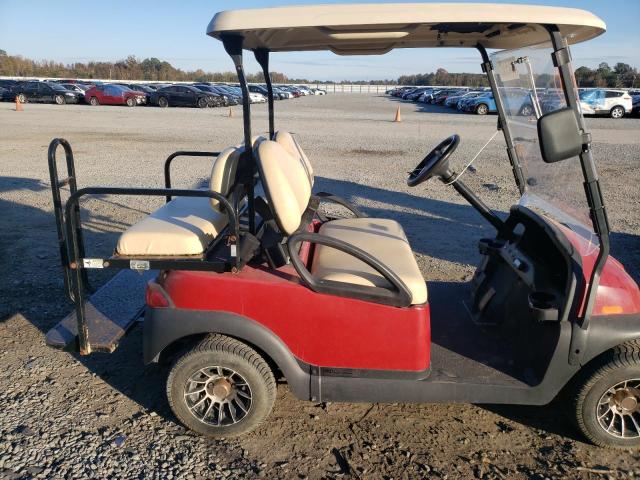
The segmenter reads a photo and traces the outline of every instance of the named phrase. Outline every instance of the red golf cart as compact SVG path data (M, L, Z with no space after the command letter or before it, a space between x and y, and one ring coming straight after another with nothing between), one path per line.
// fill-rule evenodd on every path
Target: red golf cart
M603 21L588 12L564 8L478 4L379 4L288 7L220 12L212 20L206 33L222 42L233 61L244 96L244 143L216 152L176 152L166 161L165 188L77 188L71 146L56 138L48 150L64 277L76 310L46 335L49 346L78 349L82 354L113 350L140 310L144 279L148 279L144 317L144 361L172 361L167 383L168 400L179 421L203 435L227 437L250 431L268 416L275 399L276 379L284 379L297 398L318 402L464 402L545 405L563 391L580 431L598 446L640 447L640 290L618 261L609 256L609 226L579 102L568 44L592 39L606 31ZM327 192L314 192L313 164L303 151L302 139L275 128L273 95L269 73L270 52L330 50L338 54L383 54L394 48L470 48L478 51L498 108L498 123L507 144L506 154L522 199L504 216L494 212L448 166L460 138L452 135L426 154L406 180L412 188L436 178L456 189L496 231L495 237L479 241L479 265L471 282L441 286L424 280L401 225L392 219L370 218L343 199ZM85 253L79 210L79 199L89 195L165 195L168 203L123 232L111 258L94 258ZM269 97L269 135L252 138L249 96L243 68L243 50L252 51L264 71ZM187 155L213 158L209 188L198 190L171 189L171 160ZM87 281L88 268L121 268L125 270L91 296ZM66 151L68 179L59 179L55 151L60 144ZM540 109L541 92L563 92L555 109ZM348 216L330 218L321 206L328 201L346 208ZM533 107L525 110L510 102L523 94ZM63 206L59 189L68 183L72 194Z

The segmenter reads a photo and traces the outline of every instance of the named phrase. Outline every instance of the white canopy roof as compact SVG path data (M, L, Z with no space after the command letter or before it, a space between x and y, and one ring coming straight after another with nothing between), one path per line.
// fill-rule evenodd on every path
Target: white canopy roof
M587 11L569 8L504 4L452 3L395 3L391 4L358 4L298 6L223 11L215 15L207 29L207 34L219 39L226 32L243 35L245 49L265 48L274 51L330 50L339 54L381 54L396 48L419 47L474 47L479 42L486 48L507 49L536 44L550 39L542 24L556 24L569 43L577 43L596 37L605 31L606 25L600 18Z

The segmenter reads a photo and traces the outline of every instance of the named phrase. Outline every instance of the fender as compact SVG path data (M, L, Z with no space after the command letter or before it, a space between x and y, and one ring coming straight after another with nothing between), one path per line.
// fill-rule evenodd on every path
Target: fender
M584 358L584 363L586 363L602 353L616 346L635 339L640 339L640 314L625 314L621 315L592 316L587 332L588 336L587 347Z
M153 308L147 306L145 314L143 338L143 356L145 364L158 361L159 356L163 350L175 341L190 335L198 334L217 333L234 337L254 345L263 351L274 361L284 374L291 390L297 398L304 400L313 400L310 391L311 373L304 369L284 343L272 332L256 322L244 316L222 311L210 311L190 310L174 308Z

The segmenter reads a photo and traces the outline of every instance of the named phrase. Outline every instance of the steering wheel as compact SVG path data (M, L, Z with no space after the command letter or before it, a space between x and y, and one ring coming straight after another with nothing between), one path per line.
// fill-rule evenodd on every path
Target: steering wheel
M407 185L411 187L417 186L435 176L439 176L448 171L448 158L454 152L460 143L460 138L456 133L443 141L432 150L417 166L413 171L411 171L407 180Z

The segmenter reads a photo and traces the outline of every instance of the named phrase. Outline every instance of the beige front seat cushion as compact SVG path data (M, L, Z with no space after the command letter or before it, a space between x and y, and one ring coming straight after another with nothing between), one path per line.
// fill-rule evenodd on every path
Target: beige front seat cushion
M177 197L132 226L121 235L117 247L117 253L121 255L134 256L198 255L203 253L208 244L227 226L227 216L213 209L208 197Z
M290 235L296 231L300 225L302 216L306 209L311 195L311 188L306 171L297 157L291 155L277 142L265 140L258 145L256 152L263 186L267 194L268 199L278 224L283 232Z
M274 140L278 143L289 153L294 157L299 158L307 174L311 187L313 187L314 181L314 173L312 165L307 156L300 146L296 139L289 132L281 130L275 133Z
M339 239L367 252L389 268L405 283L412 296L412 304L422 304L427 302L427 287L402 227L395 220L366 218L350 218L330 221L322 225L319 231L320 234ZM315 278L359 285L383 287L388 288L392 286L383 276L363 262L348 254L327 246L316 244L311 271Z

